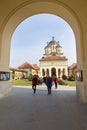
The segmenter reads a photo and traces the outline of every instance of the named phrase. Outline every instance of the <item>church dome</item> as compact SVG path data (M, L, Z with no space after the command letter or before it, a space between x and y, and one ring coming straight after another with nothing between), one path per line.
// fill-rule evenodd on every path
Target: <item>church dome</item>
M55 41L53 36L52 39L50 42L47 42L47 46L43 49L51 48L50 47L54 45L56 48L62 48L59 43L59 41Z

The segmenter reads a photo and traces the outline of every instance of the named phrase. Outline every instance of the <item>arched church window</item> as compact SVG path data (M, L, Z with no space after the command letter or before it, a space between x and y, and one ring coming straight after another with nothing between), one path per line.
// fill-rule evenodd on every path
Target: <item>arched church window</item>
M49 77L49 69L47 69L47 74Z
M62 70L58 69L58 75L60 78L61 71Z
M42 69L42 76L45 76L45 71L46 70Z
M65 68L63 68L63 75L65 75Z

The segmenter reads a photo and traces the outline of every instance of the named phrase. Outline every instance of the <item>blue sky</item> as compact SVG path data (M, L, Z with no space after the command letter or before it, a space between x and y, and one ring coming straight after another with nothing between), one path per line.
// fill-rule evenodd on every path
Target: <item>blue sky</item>
M75 62L76 62L76 50L75 39L74 34L71 28L67 22L61 18L55 15L47 14L37 14L39 15L34 15L26 19L22 22L20 24L15 30L12 36L11 40L10 57L10 67L14 67L16 68L22 64L27 61L28 62L32 64L38 64L39 66L39 59L41 59L44 53L44 49L47 44L47 42L51 42L53 35L55 39L57 41L59 41L59 43L62 47L63 48L62 53L63 51L64 57L65 55L67 59L68 57L68 65L70 65Z

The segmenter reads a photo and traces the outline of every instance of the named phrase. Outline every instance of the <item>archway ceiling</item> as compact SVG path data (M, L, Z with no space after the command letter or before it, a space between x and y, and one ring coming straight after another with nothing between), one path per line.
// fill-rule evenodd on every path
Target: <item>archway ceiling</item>
M13 31L14 31L18 24L28 17L32 15L34 15L40 13L47 13L56 14L58 16L60 16L66 20L71 26L76 36L76 38L80 39L80 41L78 41L78 45L80 43L81 39L78 37L80 37L80 33L79 28L81 28L79 23L80 19L85 21L83 16L83 19L79 16L83 14L84 17L84 11L87 10L85 4L87 3L85 0L80 0L82 1L76 0L62 0L62 3L61 0L42 0L44 1L38 0L27 0L29 1L21 0L16 1L14 0L7 0L9 1L3 0L3 1L1 0L0 3L0 25L1 25L0 29L1 29L0 31L3 31L4 29L3 35L4 33L2 43L10 43L10 39ZM84 46L82 51L81 49L82 54L84 51ZM7 38L5 41L4 37L8 37ZM83 1L84 1L84 4L83 3ZM84 6L83 6L81 5L85 5ZM78 9L77 7L78 5ZM46 12L45 11L46 9Z
M33 2L41 2L41 0L4 0L0 0L0 26L6 18L12 11L17 9L18 8L27 4L30 2L30 3ZM63 3L72 9L77 13L78 13L78 16L83 15L84 15L84 12L87 12L87 7L86 9L87 1L85 0L62 0L62 4ZM42 1L46 2L44 1L48 2L46 1L53 2L58 2L56 1L61 2L61 0L42 0ZM80 11L81 9L81 13L80 15ZM78 5L78 9L77 7Z

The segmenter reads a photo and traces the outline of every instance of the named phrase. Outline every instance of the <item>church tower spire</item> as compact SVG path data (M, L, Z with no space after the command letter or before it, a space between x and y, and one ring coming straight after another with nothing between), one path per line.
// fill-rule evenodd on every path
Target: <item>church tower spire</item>
M52 41L54 41L54 35L52 38Z

